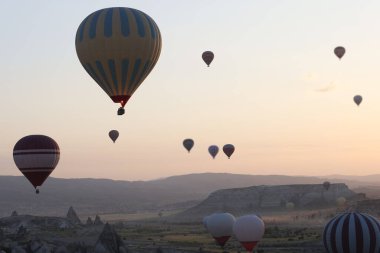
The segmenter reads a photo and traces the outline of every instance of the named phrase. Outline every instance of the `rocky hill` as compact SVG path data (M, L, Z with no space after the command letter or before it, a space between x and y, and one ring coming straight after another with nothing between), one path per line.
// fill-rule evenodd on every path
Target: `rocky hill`
M24 177L18 176L0 176L0 217L7 216L15 209L20 214L27 214L57 216L65 215L63 210L72 205L83 215L92 215L98 213L110 213L170 210L186 209L197 204L208 196L211 192L222 189L260 185L312 184L321 184L326 178L294 176L268 175L246 175L222 173L204 173L170 177L151 181L119 181L104 179L65 179L49 178L40 189L40 194L36 195L34 189ZM354 182L349 182L351 187Z
M282 211L286 210L288 202L293 203L295 209L315 209L336 206L338 198L343 197L348 200L361 198L365 197L352 191L344 184L332 184L327 191L321 184L300 184L298 185L261 186L255 186L244 188L240 188L219 190L210 194L209 197L196 206L174 216L173 219L181 221L201 220L205 216L215 212L229 212L235 215L241 215L249 213L259 213Z

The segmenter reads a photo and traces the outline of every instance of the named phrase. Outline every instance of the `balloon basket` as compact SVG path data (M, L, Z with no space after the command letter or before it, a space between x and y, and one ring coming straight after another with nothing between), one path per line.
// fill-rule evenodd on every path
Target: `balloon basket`
M125 111L125 109L121 107L120 107L117 112L117 115L124 115Z

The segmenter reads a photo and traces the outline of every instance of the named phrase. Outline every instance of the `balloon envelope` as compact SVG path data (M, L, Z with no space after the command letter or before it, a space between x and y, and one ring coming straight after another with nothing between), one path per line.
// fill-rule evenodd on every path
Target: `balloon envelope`
M345 52L345 48L340 46L336 47L334 50L334 54L340 59L344 56Z
M116 7L97 10L84 19L77 30L75 43L78 57L85 70L115 103L120 103L123 108L129 99L139 86L150 73L155 65L159 57L161 49L161 35L158 27L152 18L146 14L136 9L121 7Z
M193 148L194 144L194 141L191 139L186 139L183 141L183 145L188 152L191 152L189 151Z
M211 145L208 149L208 150L210 154L213 158L214 160L217 154L218 154L219 150L218 146L214 145Z
M380 223L376 218L367 214L353 212L351 213L344 213L336 216L328 222L324 229L323 236L323 242L327 253L333 253L337 252L348 253L354 252L369 253L380 253Z
M362 96L358 95L356 95L356 97L355 95L353 99L357 106L359 106L361 104L362 100Z
M205 216L202 220L203 225L206 229L207 230L208 230L207 225L207 220L209 216Z
M233 230L234 234L237 239L247 251L252 251L253 249L262 238L265 231L265 227L264 222L260 218L255 215L247 215L237 218L233 226Z
M324 186L325 190L329 190L330 186L330 182L326 181L323 183L323 188Z
M338 197L336 200L337 205L342 206L346 203L346 198L344 197Z
M233 232L233 225L235 221L235 219L233 215L229 213L214 213L208 217L206 222L208 231L209 231L219 245L223 247L228 240L231 236Z
M214 55L213 52L209 51L205 51L204 53L203 51L202 58L207 65L209 68L209 66L213 60L214 59Z
M235 147L231 144L227 144L223 146L223 151L227 156L230 160L231 155L234 153L235 149Z
M286 208L290 210L293 209L294 209L295 205L293 202L287 202L286 204Z
M115 143L115 142L119 136L119 132L116 130L112 130L109 132L109 136L114 143Z
M42 185L43 183L55 168L59 161L60 155L60 150L58 144L51 138L47 136L41 135L31 135L21 138L15 145L13 151L13 156L15 164L18 168L31 183L35 188Z

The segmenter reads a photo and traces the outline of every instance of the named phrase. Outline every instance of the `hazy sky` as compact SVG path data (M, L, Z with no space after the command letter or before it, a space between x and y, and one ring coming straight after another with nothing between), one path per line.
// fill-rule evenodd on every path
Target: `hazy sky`
M307 1L303 0L194 0L190 1L160 0L113 1L107 0L67 0L63 1L41 0L2 0L0 4L1 13L0 20L1 33L0 48L0 109L0 175L21 175L12 159L13 146L21 137L31 134L48 134L60 144L61 160L52 176L66 178L90 177L135 180L198 172L221 172L259 174L320 175L337 173L346 174L363 174L380 173L380 32L380 0L332 0ZM156 66L126 106L126 114L121 117L116 115L117 106L85 72L76 55L74 39L78 25L89 14L99 9L114 6L124 6L139 9L152 17L160 28L163 41L162 53ZM220 146L232 142L237 149L230 161L221 152L214 161L207 152L208 145L215 144ZM208 69L201 59L201 52L211 49L215 54L214 62ZM190 155L182 146L183 138L194 138L195 146ZM347 51L341 62L334 56L333 49L341 44ZM107 136L110 129L118 129L121 135L115 145ZM364 101L358 109L351 98L357 94L363 95Z

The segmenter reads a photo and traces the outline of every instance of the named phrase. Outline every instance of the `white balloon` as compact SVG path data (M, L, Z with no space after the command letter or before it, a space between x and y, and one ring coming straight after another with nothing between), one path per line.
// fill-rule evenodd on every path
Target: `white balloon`
M234 234L238 241L242 243L244 247L248 248L248 243L254 243L253 245L249 245L255 247L255 243L261 240L264 234L265 230L265 226L263 220L258 217L255 215L247 215L245 216L239 217L236 221L233 227L233 230Z
M232 214L228 213L215 213L209 216L208 216L206 224L207 224L207 228L210 233L222 247L225 243L233 233L233 226L235 221L235 217Z

